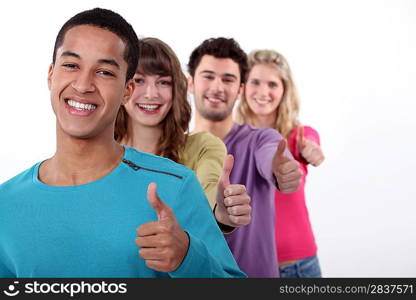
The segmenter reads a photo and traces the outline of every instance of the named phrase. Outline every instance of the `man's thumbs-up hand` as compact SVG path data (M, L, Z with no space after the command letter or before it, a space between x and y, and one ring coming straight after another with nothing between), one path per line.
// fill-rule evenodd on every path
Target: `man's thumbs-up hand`
M324 156L320 146L316 143L304 137L304 127L300 126L298 130L297 141L297 147L300 154L306 161L316 167L320 165L324 160Z
M240 184L230 184L230 176L234 163L234 159L232 155L227 155L224 161L223 170L218 183L215 213L216 220L220 223L233 227L240 227L249 224L251 220L251 214L250 197L247 193L245 186Z
M291 158L287 157L284 153L288 142L284 139L279 142L278 148L273 159L272 165L273 171L277 181L279 189L282 193L291 193L295 191L299 188L300 184L301 174L302 174L297 161Z
M182 229L178 223L174 214L170 207L165 204L158 196L155 182L148 185L147 198L148 201L155 211L158 217L157 221L147 223L140 225L137 229L136 245L141 248L139 251L139 256L144 259L148 267L157 271L164 272L171 272L177 269L185 257L189 246L189 240L188 236Z

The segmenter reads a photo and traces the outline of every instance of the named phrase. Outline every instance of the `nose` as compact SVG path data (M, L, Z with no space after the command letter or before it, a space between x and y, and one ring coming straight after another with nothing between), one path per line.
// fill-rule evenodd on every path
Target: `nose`
M86 71L84 72L80 71L82 72L78 72L77 77L72 83L72 87L77 91L80 93L87 93L94 92L95 90L95 86L93 82L92 75L88 72Z
M223 93L225 89L224 88L224 83L223 83L221 78L216 78L213 83L212 88L215 93Z
M259 91L259 95L263 98L264 96L264 98L268 96L269 92L269 89L267 85L265 84L261 84L258 91Z
M145 93L144 95L145 99L150 100L157 98L158 94L158 91L156 85L152 83L148 83L145 88L146 88Z

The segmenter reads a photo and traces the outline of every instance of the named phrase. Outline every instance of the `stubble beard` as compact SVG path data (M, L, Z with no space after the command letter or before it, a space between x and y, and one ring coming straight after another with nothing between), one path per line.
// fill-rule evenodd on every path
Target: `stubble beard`
M209 109L205 108L203 104L199 104L202 102L196 101L195 106L199 114L204 118L210 121L215 122L220 122L225 120L232 112L232 108L230 109L227 107L225 110L217 112L211 111Z

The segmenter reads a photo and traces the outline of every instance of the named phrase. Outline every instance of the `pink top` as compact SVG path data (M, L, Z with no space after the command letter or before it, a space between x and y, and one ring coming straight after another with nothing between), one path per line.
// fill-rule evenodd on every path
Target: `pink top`
M301 157L297 148L296 143L298 127L292 133L288 140L288 147L293 156L300 164L303 173L300 187L296 192L289 194L283 194L277 190L275 194L276 226L276 239L278 258L279 262L301 259L316 255L317 251L315 240L309 218L308 210L306 206L304 190L306 179L308 162ZM320 144L320 140L317 131L310 127L304 125L304 137L317 143Z

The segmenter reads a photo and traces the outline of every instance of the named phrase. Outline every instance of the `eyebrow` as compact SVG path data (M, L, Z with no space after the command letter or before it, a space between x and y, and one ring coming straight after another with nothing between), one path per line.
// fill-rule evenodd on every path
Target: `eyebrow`
M120 69L120 65L113 59L100 59L97 61L101 64L108 64L114 66L119 69ZM76 53L75 53L71 51L66 51L61 54L61 57L74 57L78 59L81 59L81 56Z
M120 69L120 67L118 63L113 59L99 59L98 62L102 64L108 64L114 66L119 69Z
M235 74L229 73L225 73L222 75L228 77L232 77L236 79L237 79L237 76ZM199 73L201 74L202 73L215 74L215 72L210 70L203 70Z
M73 52L69 51L66 51L62 53L61 56L62 57L67 57L65 56L74 57L80 59L81 57L77 54Z

